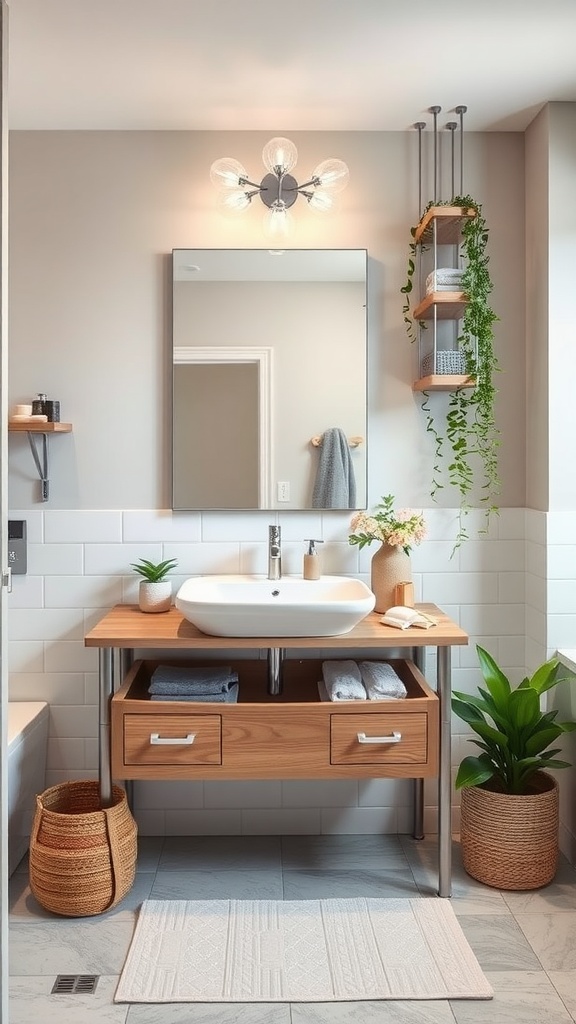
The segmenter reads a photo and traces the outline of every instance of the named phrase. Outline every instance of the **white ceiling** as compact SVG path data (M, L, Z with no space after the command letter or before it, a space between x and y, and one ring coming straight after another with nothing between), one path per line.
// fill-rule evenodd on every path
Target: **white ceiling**
M264 130L277 134L301 130L403 131L421 119L430 124L429 106L440 104L439 126L454 119L454 106L465 104L464 130L524 130L543 104L552 100L576 100L576 0L266 0L9 0L9 124L15 129Z

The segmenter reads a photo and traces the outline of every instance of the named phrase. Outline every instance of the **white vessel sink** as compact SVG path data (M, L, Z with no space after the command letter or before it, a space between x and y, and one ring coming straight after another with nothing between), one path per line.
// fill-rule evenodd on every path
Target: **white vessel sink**
M362 581L344 576L329 576L313 581L294 576L272 581L263 576L251 575L221 575L190 578L181 585L174 603L184 617L206 634L233 637L284 637L333 636L347 633L374 608L375 597Z

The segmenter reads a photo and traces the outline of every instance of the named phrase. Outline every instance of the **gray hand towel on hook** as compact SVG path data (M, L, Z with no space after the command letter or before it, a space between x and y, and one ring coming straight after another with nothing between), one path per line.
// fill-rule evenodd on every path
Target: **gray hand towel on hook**
M319 459L312 499L312 508L356 508L356 486L354 470L348 439L343 430L339 428L330 428L324 432L319 449Z

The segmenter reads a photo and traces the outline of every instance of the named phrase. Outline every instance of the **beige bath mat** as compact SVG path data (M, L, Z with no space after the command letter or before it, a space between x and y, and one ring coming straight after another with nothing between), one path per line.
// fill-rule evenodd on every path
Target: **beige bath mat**
M493 993L459 925L449 901L438 898L390 899L365 899L361 898L295 901L214 901L146 901L142 905L131 945L115 996L115 1002L286 1002L411 999L490 998Z

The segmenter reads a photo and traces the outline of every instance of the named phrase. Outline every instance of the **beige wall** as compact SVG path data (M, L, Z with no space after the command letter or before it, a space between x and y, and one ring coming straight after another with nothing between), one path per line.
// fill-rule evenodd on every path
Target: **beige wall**
M170 507L169 438L170 251L176 247L263 246L260 210L252 209L240 220L227 220L219 213L207 171L214 158L233 153L249 168L258 168L261 149L268 136L262 133L112 132L14 132L11 137L11 286L10 403L29 400L39 389L62 402L62 418L74 422L74 432L51 443L52 509ZM385 492L394 492L402 504L427 504L433 453L420 406L410 387L416 372L416 353L404 334L400 288L404 281L411 225L417 220L417 133L357 133L295 133L302 172L333 153L350 165L351 182L336 214L321 218L299 203L295 247L366 247L371 258L369 286L369 504ZM524 412L524 327L523 135L496 133L465 137L465 189L482 202L491 230L490 253L495 286L493 297L498 314L497 347L503 371L498 380L497 416L502 433L502 506L522 506L525 501L523 416ZM38 491L26 438L11 438L10 504L16 508L37 507ZM440 505L454 507L457 498L448 488L439 494ZM433 406L441 413L446 398L434 395Z

